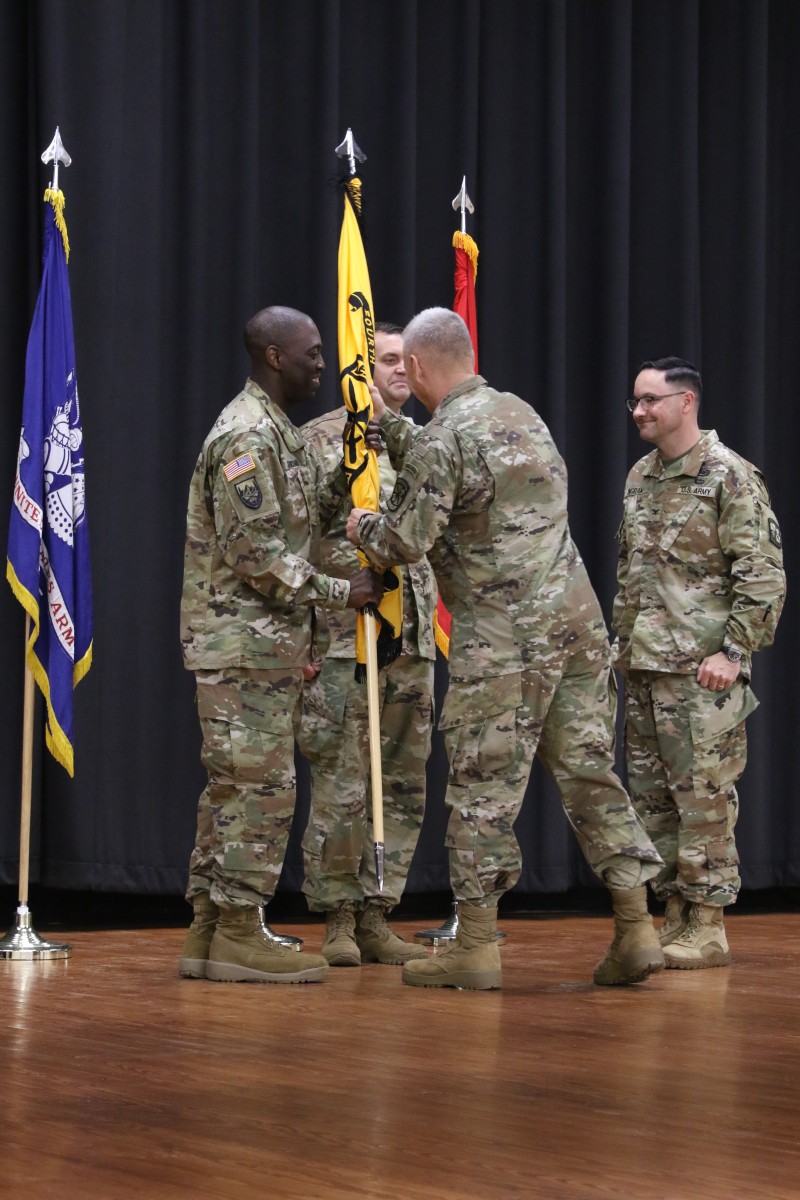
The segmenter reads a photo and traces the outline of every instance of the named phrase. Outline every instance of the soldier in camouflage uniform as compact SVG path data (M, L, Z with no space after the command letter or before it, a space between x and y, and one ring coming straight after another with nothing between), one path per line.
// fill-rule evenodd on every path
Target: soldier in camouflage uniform
M331 518L347 493L343 472L327 481L286 412L291 404L310 398L318 387L323 364L319 334L310 318L292 309L270 307L253 316L244 333L252 369L243 389L221 414L203 445L190 486L180 628L185 666L196 673L198 711L203 736L202 759L209 781L199 801L197 834L186 895L195 913L180 962L181 975L222 980L293 983L323 978L328 968L323 956L299 953L268 939L261 924L261 907L273 894L281 870L295 804L294 733L299 724L304 669L313 655L313 607L340 609L380 600L383 586L371 570L361 571L350 580L328 577L311 564L318 559L319 523Z
M390 928L385 916L401 897L423 820L427 762L431 745L435 646L432 621L437 589L432 570L425 559L402 569L403 601L402 655L379 673L385 855L384 890L379 893L374 864L374 839L369 817L369 754L366 685L355 682L355 614L350 610L327 612L330 643L318 677L307 687L299 743L311 766L311 813L303 843L307 875L303 887L311 910L325 912L327 930L322 952L332 966L358 966L362 961L398 964L426 955L424 949L401 940ZM402 328L379 321L375 329L374 383L387 406L398 415L410 395L403 360ZM343 406L303 426L302 433L331 471L340 460L347 410ZM328 574L346 574L356 566L355 550L343 534L349 503L322 542L321 568ZM385 454L380 462L381 492L384 502L393 490L395 474Z
M348 534L376 565L417 561L427 552L444 602L452 612L449 688L439 725L444 730L450 762L446 803L450 813L447 837L453 893L459 902L459 930L454 945L432 958L411 962L402 969L404 982L415 985L490 988L502 986L495 917L499 898L518 878L521 862L513 825L523 799L535 753L559 785L567 815L590 864L611 889L615 912L615 939L593 976L598 984L634 983L664 966L663 956L647 908L645 882L663 865L614 772L614 691L608 640L601 610L568 529L566 469L546 426L531 408L516 396L496 392L473 372L472 348L465 322L447 309L430 309L416 317L404 332L406 367L412 389L433 415L412 442L402 423L386 412L380 427L397 462L398 478L385 516L355 509L348 521Z
M645 363L639 370L628 406L642 438L657 447L633 467L626 484L613 624L617 633L616 664L626 677L626 749L631 796L666 865L651 882L656 896L666 901L666 916L660 934L668 968L693 969L726 965L731 960L721 910L735 901L740 884L734 829L739 807L735 785L746 764L745 718L758 704L750 686L751 653L772 642L785 595L780 531L761 472L721 443L715 431L701 431L697 422L702 383L695 366L679 358L667 358Z

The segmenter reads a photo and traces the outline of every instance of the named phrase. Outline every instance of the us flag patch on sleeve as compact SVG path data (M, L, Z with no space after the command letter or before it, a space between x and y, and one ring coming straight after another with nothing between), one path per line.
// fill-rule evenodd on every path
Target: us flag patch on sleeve
M228 483L240 475L250 470L254 470L256 465L251 453L247 452L224 466L223 471Z

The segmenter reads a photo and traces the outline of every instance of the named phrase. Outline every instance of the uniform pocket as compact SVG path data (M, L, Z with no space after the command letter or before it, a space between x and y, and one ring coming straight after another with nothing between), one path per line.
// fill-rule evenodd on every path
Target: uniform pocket
M748 684L743 679L737 679L729 689L721 694L702 688L698 685L696 693L690 700L689 716L692 740L695 745L718 739L744 721L758 706L758 701Z
M522 703L521 678L520 672L474 682L451 683L439 721L439 728L444 731L450 765L451 780L458 784L465 784L501 774L511 768L516 758L516 711Z
M728 839L721 839L707 842L706 847L707 863L709 868L713 870L720 870L738 865L741 860L732 837Z
M358 763L367 745L367 733L368 723L366 686L356 685L353 678L354 665L352 660L328 658L323 664L320 674L313 680L304 685L302 715L297 736L298 745L304 756L316 767L333 771L351 755L356 755Z
M521 672L513 672L505 675L485 678L475 681L451 682L444 702L438 724L439 730L445 730L468 723L475 723L509 709L515 709L522 704Z
M219 685L197 686L198 712L204 732L204 764L218 774L228 775L238 783L264 783L273 767L282 775L285 769L286 747L292 745L294 694L280 689L264 693Z
M694 495L680 498L673 514L665 508L666 523L658 543L659 553L673 556L683 562L704 564L709 550L718 547L718 536L717 531L718 517L715 500L711 498L702 498Z
M338 727L342 727L349 691L349 684L352 680L353 668L350 660L327 660L337 664L333 670L326 670L327 662L323 664L320 673L311 681L305 684L303 690L303 711L320 720L332 723ZM348 667L346 671L336 669L340 661L347 662Z

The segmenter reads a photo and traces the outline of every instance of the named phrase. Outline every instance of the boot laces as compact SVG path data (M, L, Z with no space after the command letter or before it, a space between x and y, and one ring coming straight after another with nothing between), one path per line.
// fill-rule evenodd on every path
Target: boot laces
M363 911L358 922L362 929L366 930L383 939L391 936L392 932L387 920L383 906L370 904Z
M341 934L349 935L352 934L353 924L353 912L351 907L346 905L341 905L334 910L332 914L329 915L327 923L328 931L331 937Z
M683 944L685 943L691 945L693 937L697 932L706 926L702 919L700 910L698 906L692 904L688 917L686 927L675 942Z

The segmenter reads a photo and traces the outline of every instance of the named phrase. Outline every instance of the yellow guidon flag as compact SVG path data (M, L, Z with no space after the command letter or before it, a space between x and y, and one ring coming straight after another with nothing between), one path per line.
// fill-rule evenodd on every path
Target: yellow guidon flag
M373 305L368 271L359 222L361 210L361 182L355 175L344 182L344 209L338 256L338 347L342 393L349 415L343 438L344 467L354 507L379 511L380 481L377 455L365 445L367 426L374 413L370 389L375 358ZM379 668L387 665L400 655L402 644L402 582L399 572L393 569L384 573L386 590L376 615L378 623L377 654ZM356 634L356 679L363 682L366 675L366 644L363 620L359 613ZM370 565L360 550L357 554L362 565Z

